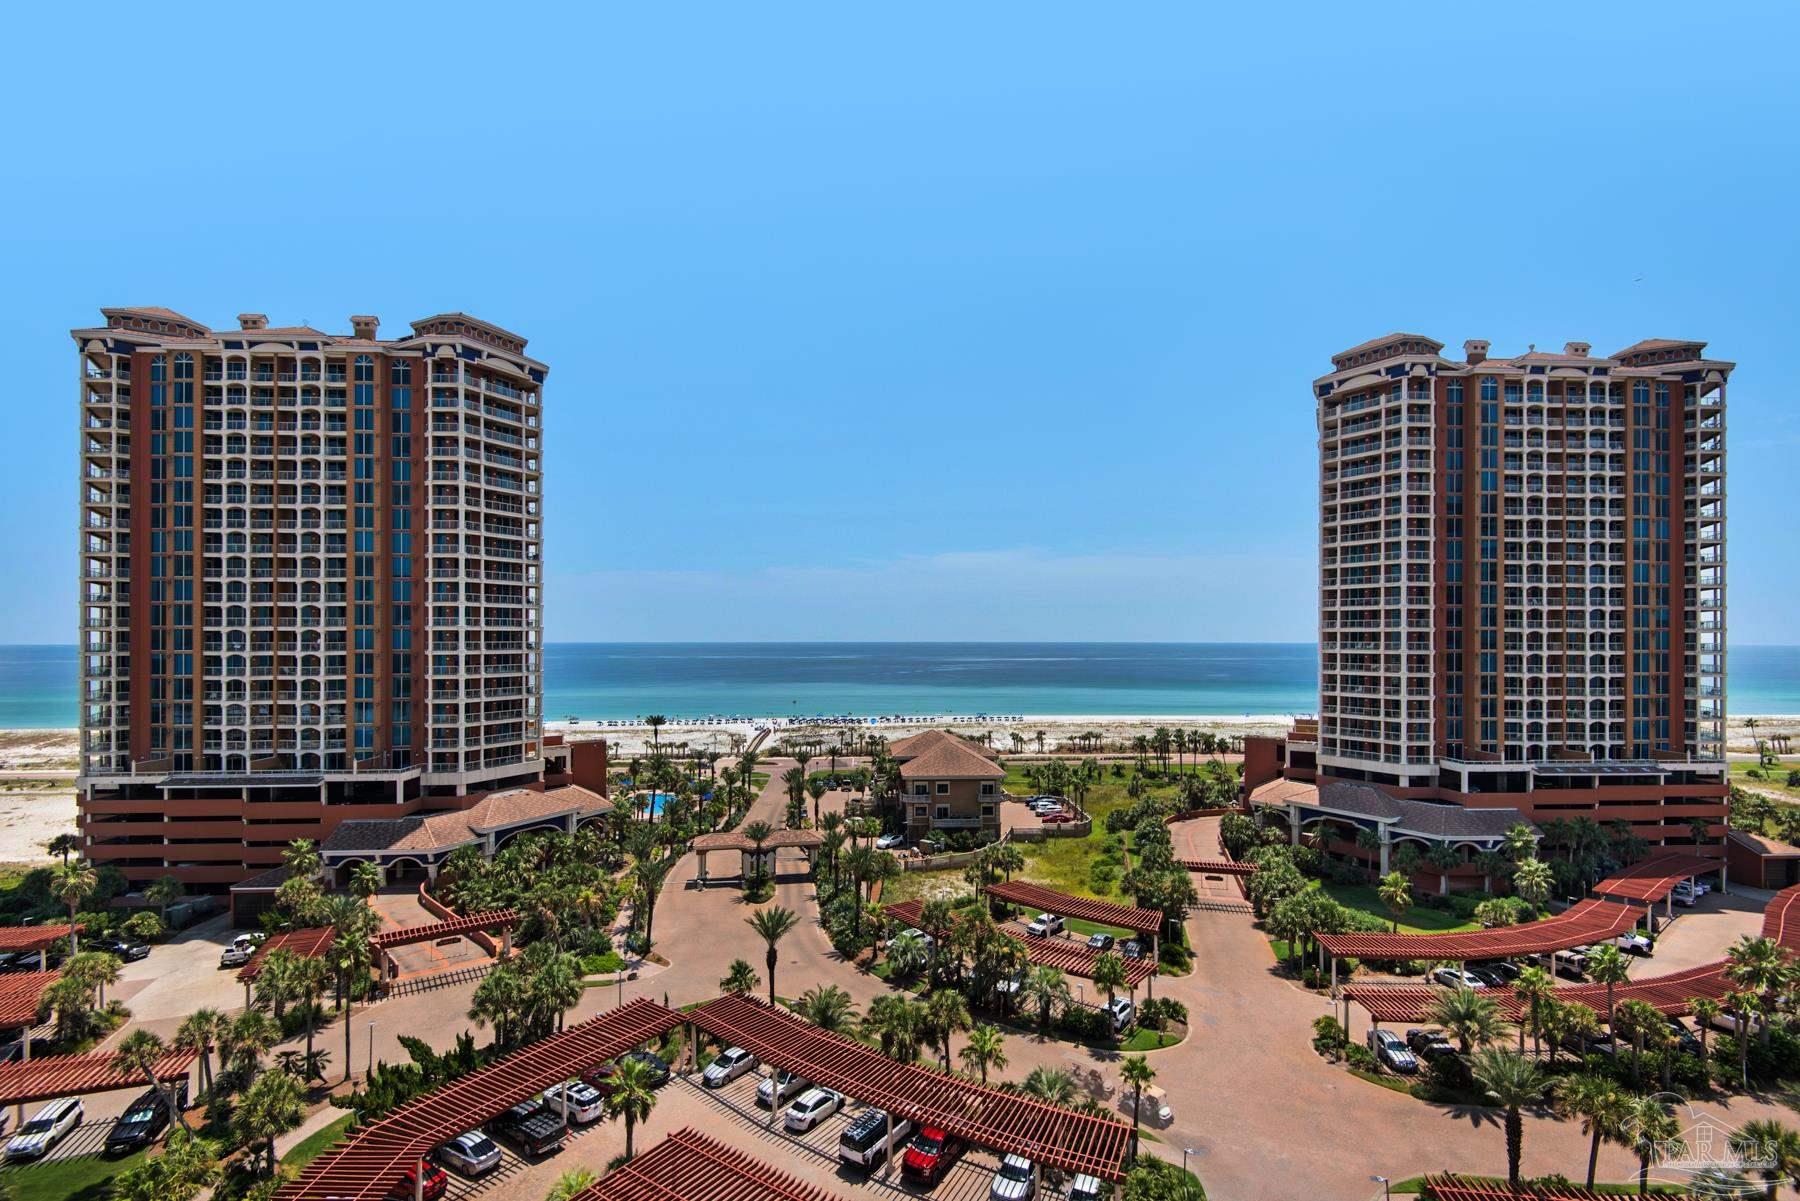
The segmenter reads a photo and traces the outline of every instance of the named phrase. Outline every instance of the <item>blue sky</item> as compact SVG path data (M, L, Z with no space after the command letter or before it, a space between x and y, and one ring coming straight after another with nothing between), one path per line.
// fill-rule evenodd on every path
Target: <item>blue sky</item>
M67 333L108 304L165 304L218 327L245 310L347 331L349 313L379 313L388 334L427 314L462 308L522 333L547 362L549 635L558 640L929 638L1310 639L1314 629L1315 464L1309 384L1333 351L1393 329L1492 341L1497 355L1583 339L1605 353L1644 336L1700 337L1738 364L1729 413L1732 638L1792 643L1799 418L1794 403L1800 82L1790 57L1800 19L1783 7L1650 5L1364 6L1063 5L431 7L216 7L193 21L135 6L74 21L49 5L12 14L0 231L0 317L9 333L10 397L0 421L0 557L0 641L74 641L75 363Z

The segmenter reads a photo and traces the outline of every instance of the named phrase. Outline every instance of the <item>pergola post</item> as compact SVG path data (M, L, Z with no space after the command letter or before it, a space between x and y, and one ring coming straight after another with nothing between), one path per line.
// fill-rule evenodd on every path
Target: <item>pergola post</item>
M1330 957L1330 982L1331 996L1335 998L1338 994L1337 973L1338 964L1337 957L1334 955Z

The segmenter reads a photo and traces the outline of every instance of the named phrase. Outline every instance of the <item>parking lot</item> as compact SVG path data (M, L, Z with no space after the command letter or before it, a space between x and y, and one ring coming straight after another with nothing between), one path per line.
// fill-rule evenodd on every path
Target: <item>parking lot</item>
M87 1121L69 1133L41 1159L28 1163L8 1164L5 1170L9 1173L28 1173L38 1166L86 1156L100 1156L106 1139L116 1123L116 1119L106 1118L99 1120ZM9 1120L7 1130L9 1135L14 1128ZM27 1118L31 1117L32 1107L27 1107Z
M890 1174L885 1164L870 1173L837 1160L837 1147L844 1128L869 1106L853 1100L805 1134L788 1133L782 1123L780 1106L771 1127L768 1110L758 1104L755 1094L761 1078L752 1072L719 1089L706 1089L695 1079L675 1078L668 1087L695 1092L731 1117L734 1126L750 1134L761 1146L745 1143L748 1152L782 1164L783 1158L771 1155L768 1146L778 1146L790 1155L807 1154L834 1165L834 1186L847 1194L860 1188L886 1195L927 1195L947 1201L982 1201L989 1196L992 1177L999 1164L998 1155L971 1147L934 1188L926 1189L902 1180L897 1163ZM1065 1181L1053 1188L1047 1174L1038 1195L1048 1198L1063 1198ZM714 1136L734 1141L729 1132L713 1129Z

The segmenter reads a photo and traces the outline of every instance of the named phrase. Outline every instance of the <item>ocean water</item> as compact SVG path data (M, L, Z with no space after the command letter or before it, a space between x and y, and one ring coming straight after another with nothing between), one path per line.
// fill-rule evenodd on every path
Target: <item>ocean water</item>
M658 712L670 717L959 714L1211 716L1310 713L1316 709L1316 651L1313 644L965 643L551 643L546 648L546 718L628 719ZM72 646L0 646L0 728L62 728L76 725L76 648ZM1800 714L1800 646L1741 646L1730 649L1729 706L1733 714Z

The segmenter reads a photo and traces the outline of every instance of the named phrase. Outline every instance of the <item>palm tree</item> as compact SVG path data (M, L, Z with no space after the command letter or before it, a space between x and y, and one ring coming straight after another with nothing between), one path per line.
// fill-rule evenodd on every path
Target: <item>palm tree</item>
M1466 1056L1475 1045L1485 1046L1496 1038L1502 1028L1497 1002L1487 995L1468 988L1460 988L1435 995L1422 1015L1423 1021L1443 1028L1458 1041L1460 1052Z
M1730 1135L1729 1145L1742 1161L1756 1161L1755 1170L1767 1184L1766 1201L1775 1201L1781 1183L1794 1179L1800 1171L1800 1134L1776 1121L1767 1119L1752 1119Z
M651 729L653 737L653 756L660 753L660 730L667 722L667 718L659 713L647 716L644 723Z
M1079 1088L1071 1074L1066 1070L1041 1066L1031 1069L1021 1087L1021 1091L1028 1097L1054 1105L1067 1106L1073 1103L1079 1092Z
M66 861L53 870L51 890L68 908L70 929L69 944L71 956L78 951L78 932L75 928L77 914L81 903L94 892L98 884L97 874L91 866L79 861L70 862Z
M1028 972L1022 984L1022 991L1027 999L1038 1008L1040 1031L1047 1031L1053 1011L1057 1006L1068 1004L1070 992L1062 971L1049 965L1036 965Z
M260 1070L262 1056L281 1039L281 1032L278 1023L266 1013L253 1009L240 1013L231 1023L220 1039L221 1062L227 1062L234 1076L247 1080Z
M853 1000L845 990L834 985L811 987L801 995L799 1009L802 1016L821 1029L834 1032L842 1032L855 1022L856 1016Z
M1133 1088L1133 1136L1132 1159L1137 1158L1140 1121L1141 1090L1156 1077L1155 1069L1150 1065L1145 1054L1125 1056L1121 1066L1121 1079Z
M1589 958L1588 973L1593 980L1606 986L1606 1017L1609 1036L1612 1032L1615 1014L1614 999L1615 986L1628 980L1629 961L1623 952L1615 945L1605 944L1595 950Z
M169 907L180 900L185 893L184 887L180 881L172 876L163 876L151 884L145 891L145 899L157 906L159 915L166 920Z
M1561 1078L1552 1087L1552 1100L1559 1117L1580 1117L1582 1132L1590 1138L1590 1151L1587 1168L1586 1187L1591 1190L1595 1183L1598 1153L1604 1140L1620 1141L1625 1137L1624 1124L1632 1099L1608 1078L1593 1074Z
M966 1068L978 1070L982 1085L987 1085L989 1069L1004 1069L1008 1062L1004 1049L1004 1036L998 1027L987 1024L977 1024L971 1030L959 1056Z
M733 960L726 975L720 982L721 990L728 993L745 994L755 990L762 982L749 961L740 958Z
M1549 866L1540 859L1529 858L1518 863L1514 873L1514 889L1517 894L1532 905L1535 910L1540 909L1549 896L1554 880L1554 876Z
M650 1068L644 1061L632 1058L619 1060L608 1080L610 1091L605 1098L605 1108L610 1116L624 1118L626 1138L625 1158L628 1162L633 1156L633 1137L635 1124L647 1119L657 1102Z
M382 874L380 868L368 861L358 861L352 866L348 879L349 890L355 896L366 899L378 893L382 885Z
M1680 1121L1663 1102L1652 1095L1631 1100L1623 1125L1628 1146L1633 1150L1639 1161L1639 1196L1647 1195L1649 1169L1652 1162L1668 1147L1679 1140L1681 1131Z
M1105 992L1109 1007L1114 1000L1116 991L1127 987L1129 977L1122 955L1110 950L1097 955L1091 966L1091 978L1095 987Z
M1530 967L1522 970L1513 983L1515 997L1526 1006L1525 1020L1519 1024L1519 1052L1523 1054L1526 1029L1531 1028L1535 1049L1540 1036L1540 1019L1544 1002L1553 997L1554 981L1548 972L1538 967Z
M208 1006L194 1011L183 1021L176 1034L174 1044L178 1049L195 1051L200 1061L200 1081L202 1091L210 1093L213 1086L213 1075L211 1055L228 1023L222 1012Z
M1782 946L1773 938L1744 935L1728 948L1726 975L1734 983L1746 990L1756 993L1762 1000L1765 1013L1774 1008L1775 997L1793 974ZM1764 1022L1761 1034L1762 1041L1767 1044L1770 1034L1770 1025Z
M282 861L292 877L310 880L317 876L321 869L321 861L316 843L312 839L300 838L291 840L282 852Z
M1645 1001L1634 998L1622 1002L1613 1013L1612 1027L1618 1033L1631 1039L1633 1052L1632 1061L1632 1072L1633 1084L1637 1083L1641 1076L1641 1061L1646 1038L1655 1030L1663 1029L1663 1018L1659 1011Z
M260 1174L266 1177L274 1174L276 1167L275 1142L280 1136L297 1127L304 1118L304 1104L300 1084L290 1075L283 1072L265 1072L258 1076L241 1098L232 1115L233 1131L238 1142L246 1146L262 1146L257 1156L267 1164Z
M153 1033L140 1027L129 1032L116 1048L118 1056L144 1076L152 1088L161 1092L169 1113L175 1116L184 1131L191 1135L193 1132L179 1103L172 1083L160 1079L155 1069L167 1050L163 1040Z
M813 779L807 783L807 792L813 804L813 823L815 828L819 827L821 820L820 808L822 800L828 789L823 780Z
M570 1201L590 1188L600 1179L591 1169L577 1168L560 1174L546 1196L545 1201Z
M912 1063L916 1058L922 1032L922 1014L919 1006L899 995L888 993L876 997L869 1006L865 1027L877 1035L883 1055L903 1063Z
M1545 1090L1545 1080L1538 1066L1520 1054L1509 1049L1489 1047L1475 1054L1470 1065L1475 1080L1481 1084L1488 1099L1504 1110L1504 1124L1508 1165L1508 1183L1514 1191L1519 1191L1523 1133L1522 1109L1541 1100Z
M1696 1024L1700 1046L1700 1057L1704 1068L1709 1062L1708 1038L1712 1024L1722 1011L1722 1007L1718 1000L1710 997L1701 997L1689 1000L1688 1006Z
M967 1003L959 992L948 988L931 994L924 1005L925 1028L941 1051L944 1073L950 1073L952 1060L951 1047L953 1034L969 1029L971 1018Z
M70 856L80 850L82 843L79 835L74 833L64 833L54 837L44 844L47 852L52 855L60 856L62 863L66 865L69 861Z
M298 1001L305 1007L306 1027L306 1052L308 1059L312 1058L319 1010L319 1002L329 984L329 967L324 960L314 957L298 958L293 965L292 985Z
M502 964L495 967L484 976L475 990L467 1016L479 1026L490 1024L494 1025L496 1049L510 1044L515 1023L524 1010L525 986L519 971L510 964Z
M776 987L777 943L798 924L798 916L792 911L778 905L757 912L744 920L766 944L765 964L768 975L769 1002L772 1007L776 1002Z
M1392 915L1392 932L1397 933L1399 920L1405 913L1412 903L1410 882L1405 874L1399 871L1390 871L1387 875L1383 876L1378 887L1378 895Z

